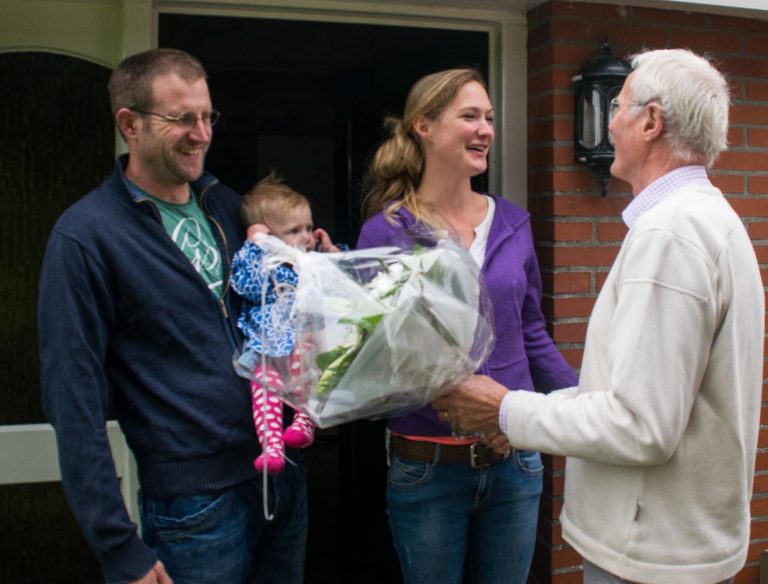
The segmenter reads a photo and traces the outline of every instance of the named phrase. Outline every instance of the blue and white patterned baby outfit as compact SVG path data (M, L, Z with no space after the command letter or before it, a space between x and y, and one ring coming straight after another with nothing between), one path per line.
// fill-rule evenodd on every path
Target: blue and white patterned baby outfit
M298 280L296 272L288 265L284 264L268 269L264 267L264 251L254 242L247 240L243 246L233 257L231 281L234 290L244 299L237 325L245 336L244 352L251 351L273 357L280 357L289 355L293 349L296 339L290 313L295 300L295 291Z

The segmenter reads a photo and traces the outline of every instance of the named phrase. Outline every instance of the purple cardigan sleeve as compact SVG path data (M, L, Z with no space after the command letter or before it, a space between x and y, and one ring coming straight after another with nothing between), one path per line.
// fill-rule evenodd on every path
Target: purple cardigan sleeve
M547 331L545 318L541 309L541 277L528 213L509 201L494 196L497 206L489 236L485 259L482 271L491 299L497 336L495 349L486 364L489 376L512 390L522 389L546 392L577 384L577 379L573 370L556 347Z
M522 309L522 320L525 349L528 357L530 373L537 391L547 393L556 389L577 385L578 379L572 368L567 362L555 345L546 328L546 321L541 308L541 281L540 270L535 251L527 263L527 287Z

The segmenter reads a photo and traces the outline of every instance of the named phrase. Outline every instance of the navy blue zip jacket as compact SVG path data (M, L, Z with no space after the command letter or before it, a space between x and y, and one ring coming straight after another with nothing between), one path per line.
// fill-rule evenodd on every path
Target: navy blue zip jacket
M252 462L259 449L252 422L248 383L233 372L232 357L241 340L235 322L240 306L228 283L232 254L243 244L244 232L239 219L240 196L207 174L192 185L211 224L225 267L226 289L223 300L216 298L176 244L168 237L154 203L134 196L126 186L123 171L128 156L120 157L110 178L63 213L50 234L40 281L38 317L44 410L56 431L64 490L89 544L94 550L109 582L121 582L143 576L156 562L156 554L141 541L125 509L110 452L105 426L109 411L115 414L136 458L142 493L155 497L191 494L224 488L255 476Z

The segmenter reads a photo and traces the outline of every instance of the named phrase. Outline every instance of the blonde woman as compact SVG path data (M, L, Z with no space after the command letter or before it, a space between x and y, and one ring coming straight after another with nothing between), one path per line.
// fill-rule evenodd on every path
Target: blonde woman
M454 69L428 75L417 82L410 91L402 119L390 118L386 121L391 134L378 149L369 168L365 208L368 218L359 235L358 248L401 243L409 238L429 238L446 231L458 236L481 268L493 307L497 345L479 371L507 387L531 391L547 391L576 384L576 376L548 336L540 307L541 284L528 213L503 198L472 191L471 178L487 170L487 156L494 139L493 108L481 75L473 69ZM387 502L390 526L406 584L446 583L525 584L534 547L543 469L539 452L514 450L502 434L454 438L450 424L429 405L414 414L389 420L391 460L388 473Z

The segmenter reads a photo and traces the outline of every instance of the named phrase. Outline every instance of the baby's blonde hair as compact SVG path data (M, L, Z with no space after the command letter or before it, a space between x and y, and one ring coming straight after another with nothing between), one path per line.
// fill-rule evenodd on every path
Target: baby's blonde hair
M241 205L241 217L246 227L257 223L268 224L269 220L279 213L284 213L302 205L311 208L309 201L305 196L289 187L273 170L269 175L260 180L243 195Z

